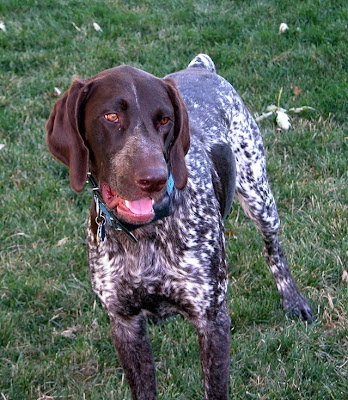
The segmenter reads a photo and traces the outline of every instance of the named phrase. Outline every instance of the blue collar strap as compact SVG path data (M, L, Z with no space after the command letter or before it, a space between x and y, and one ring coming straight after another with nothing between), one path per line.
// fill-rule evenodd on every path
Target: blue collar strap
M172 192L174 187L174 180L172 174L170 173L168 178L167 181L167 193L169 196Z
M155 216L149 223L138 225L127 223L129 222L122 221L116 217L112 210L109 210L104 203L102 196L97 183L91 173L88 173L88 181L91 185L94 193L94 198L97 213L96 222L98 226L97 237L98 242L105 240L105 222L116 230L123 231L132 241L137 242L136 237L130 232L132 231L160 219L167 217L173 213L172 202L172 194L174 187L174 182L171 172L169 175L167 182L167 190L165 195L162 200L154 204L154 210Z

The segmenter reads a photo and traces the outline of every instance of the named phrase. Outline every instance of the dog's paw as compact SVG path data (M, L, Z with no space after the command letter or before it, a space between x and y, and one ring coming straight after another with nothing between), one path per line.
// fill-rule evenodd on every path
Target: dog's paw
M301 318L302 320L310 322L314 320L315 316L308 302L305 298L301 293L298 293L290 299L283 299L282 303L284 311L290 316L294 318Z

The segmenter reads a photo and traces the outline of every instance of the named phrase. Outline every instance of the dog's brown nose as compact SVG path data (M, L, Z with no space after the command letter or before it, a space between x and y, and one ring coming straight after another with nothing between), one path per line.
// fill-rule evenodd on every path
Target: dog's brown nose
M141 171L136 175L135 181L138 186L142 191L150 193L158 192L162 190L166 183L167 179L167 171L163 169L157 168L148 168Z

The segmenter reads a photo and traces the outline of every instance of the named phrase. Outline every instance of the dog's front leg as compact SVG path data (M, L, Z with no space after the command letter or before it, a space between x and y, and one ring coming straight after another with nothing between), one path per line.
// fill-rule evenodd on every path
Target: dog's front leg
M209 312L207 320L203 321L193 321L198 333L200 351L200 355L203 372L205 392L205 400L228 400L228 389L230 358L230 320L226 304L219 311Z
M140 315L135 317L121 318L111 318L112 328L112 340L114 345L120 362L126 375L131 391L133 400L156 400L156 392L155 371L150 342L148 337L145 318Z

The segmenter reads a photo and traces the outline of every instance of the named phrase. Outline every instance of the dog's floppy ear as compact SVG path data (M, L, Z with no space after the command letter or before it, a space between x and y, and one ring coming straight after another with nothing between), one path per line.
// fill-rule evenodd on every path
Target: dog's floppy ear
M173 80L166 78L164 80L167 86L167 90L174 109L174 136L170 151L170 164L175 186L181 190L186 186L188 175L187 169L185 161L185 156L189 150L190 140L189 119L186 106L179 93Z
M81 107L87 94L87 88L84 81L80 80L75 80L68 91L56 102L46 125L46 139L47 145L51 153L60 161L69 167L70 181L71 187L77 192L81 191L85 185L88 169L89 152L84 143L80 130Z

